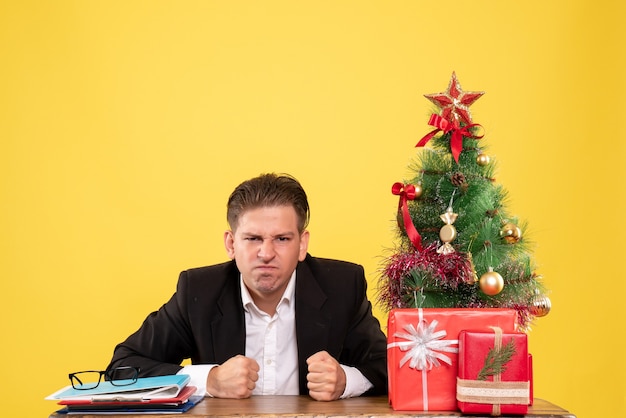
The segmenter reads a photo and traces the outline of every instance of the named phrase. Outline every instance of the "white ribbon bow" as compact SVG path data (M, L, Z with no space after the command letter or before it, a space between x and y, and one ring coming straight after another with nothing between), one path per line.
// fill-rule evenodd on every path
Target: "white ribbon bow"
M448 334L445 330L435 331L438 321L434 319L428 326L426 320L420 320L416 329L413 324L404 325L404 329L408 333L398 332L394 333L394 337L406 339L408 341L395 342L388 345L388 348L395 347L399 347L401 351L408 351L400 361L399 367L401 367L409 361L409 367L418 370L430 370L434 367L439 367L441 361L449 365L453 364L451 360L444 352L458 353L458 348L452 347L452 345L458 345L458 340L446 340L442 339Z

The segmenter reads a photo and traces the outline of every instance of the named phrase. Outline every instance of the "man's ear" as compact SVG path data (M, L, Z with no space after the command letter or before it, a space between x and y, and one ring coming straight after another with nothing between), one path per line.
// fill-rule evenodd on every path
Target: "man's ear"
M235 257L234 240L234 235L232 231L231 230L227 230L224 234L224 243L227 254L230 259L234 259Z
M299 261L303 261L306 257L308 249L309 237L309 232L310 231L307 230L303 231L300 237L299 259Z

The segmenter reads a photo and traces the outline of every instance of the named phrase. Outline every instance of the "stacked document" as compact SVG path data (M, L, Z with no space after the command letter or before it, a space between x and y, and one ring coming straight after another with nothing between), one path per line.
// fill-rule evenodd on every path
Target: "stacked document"
M187 375L169 375L153 377L139 378L135 383L122 386L116 386L107 381L99 383L96 388L85 390L78 390L69 385L46 397L47 400L54 400L65 407L56 413L77 414L89 413L93 414L140 413L182 413L190 409L201 400L203 396L193 396L197 388L188 385L191 378Z

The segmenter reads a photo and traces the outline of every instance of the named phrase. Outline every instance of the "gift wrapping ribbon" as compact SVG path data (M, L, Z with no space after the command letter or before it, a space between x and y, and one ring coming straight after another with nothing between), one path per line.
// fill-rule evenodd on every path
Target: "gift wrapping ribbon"
M444 134L452 132L450 143L451 152L457 164L463 147L463 136L475 139L479 139L483 137L483 135L478 136L471 133L470 129L477 126L481 126L478 124L471 124L461 127L457 126L451 122L437 114L432 114L428 124L436 128L425 136L417 143L416 147L423 147L440 131L444 132Z
M457 400L464 402L470 402L496 405L496 403L527 405L530 403L529 396L529 382L496 382L488 381L468 380L457 378Z
M428 411L428 395L427 372L433 368L441 365L440 361L449 365L453 364L451 358L443 352L458 353L458 347L451 347L458 344L458 340L444 340L448 333L444 330L435 331L438 324L438 320L434 320L429 324L423 319L423 308L418 309L418 321L417 328L412 324L408 324L403 327L407 332L397 332L392 336L404 339L407 341L399 341L388 344L387 349L397 347L402 351L406 353L399 363L400 368L409 361L409 367L421 371L422 383L422 392L424 411Z
M457 378L457 400L464 402L469 402L487 404L492 404L492 416L498 416L501 414L500 404L509 404L528 405L530 402L530 381L501 382L501 373L495 373L493 381L466 380L466 379ZM494 331L494 350L499 351L502 346L502 329L499 327L491 327Z
M398 209L402 214L404 224L404 228L411 242L418 251L422 251L421 236L415 227L412 221L408 208L407 200L414 200L416 196L415 186L410 184L403 184L398 182L393 184L392 189L392 194L400 196Z

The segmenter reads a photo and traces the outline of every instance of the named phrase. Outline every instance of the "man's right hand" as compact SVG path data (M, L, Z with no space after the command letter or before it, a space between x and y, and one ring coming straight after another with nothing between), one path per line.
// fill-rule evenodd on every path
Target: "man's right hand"
M211 396L221 398L247 398L251 396L256 384L258 377L259 366L255 360L238 354L237 356L231 358L222 364L211 369L207 378L207 383L206 390Z

